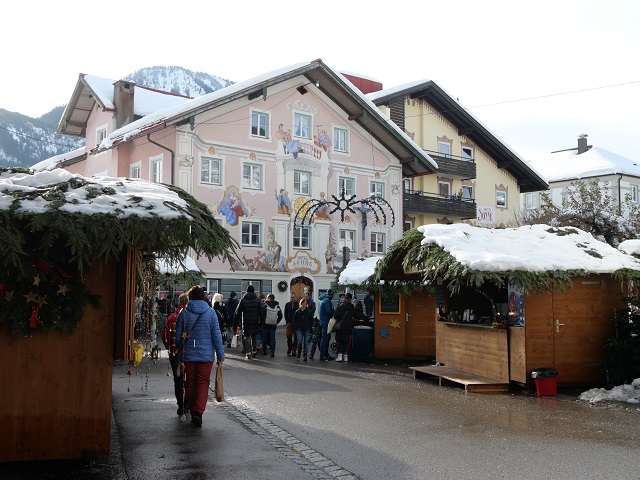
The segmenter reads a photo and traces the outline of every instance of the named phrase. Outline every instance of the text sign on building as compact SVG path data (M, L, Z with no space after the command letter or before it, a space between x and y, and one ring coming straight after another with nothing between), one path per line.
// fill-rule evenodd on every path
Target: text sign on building
M320 271L321 263L317 259L312 257L306 252L299 251L292 257L288 257L286 260L286 269L290 272L296 272L316 274Z
M486 206L477 206L477 221L482 224L491 224L495 223L496 213L494 207Z

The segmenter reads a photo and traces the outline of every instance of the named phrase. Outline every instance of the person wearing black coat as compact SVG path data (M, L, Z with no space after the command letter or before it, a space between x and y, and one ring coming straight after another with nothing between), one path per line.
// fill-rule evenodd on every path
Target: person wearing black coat
M277 323L279 323L283 317L282 311L279 306L279 302L275 301L275 297L274 294L270 293L262 307L262 320L264 336L263 340L262 351L263 355L266 355L267 345L270 345L270 356L274 357L276 342L276 334ZM277 316L276 324L272 325L268 324L266 320L270 309L273 309L273 313Z
M287 355L295 355L297 351L297 336L293 321L294 312L299 308L299 305L294 292L290 293L290 301L285 304L284 315L286 323L287 352Z
M233 326L234 330L240 325L243 331L243 338L247 359L256 357L257 352L256 339L256 333L261 327L261 312L262 302L255 293L253 285L249 285L245 294L241 299L235 312Z
M297 332L297 342L298 346L297 353L297 358L299 358L303 352L304 356L302 360L307 361L307 354L309 334L312 324L311 310L308 308L307 299L305 298L300 300L299 307L294 314L294 325Z
M235 314L239 301L237 295L235 291L230 291L229 299L226 303L227 317L227 348L231 348L231 340L236 332L233 326L233 322Z
M335 334L337 345L337 362L348 361L348 346L353 330L353 319L363 319L364 315L360 310L356 309L352 302L352 294L347 292L344 298L344 302L339 305L334 312L334 316L341 321L339 330Z

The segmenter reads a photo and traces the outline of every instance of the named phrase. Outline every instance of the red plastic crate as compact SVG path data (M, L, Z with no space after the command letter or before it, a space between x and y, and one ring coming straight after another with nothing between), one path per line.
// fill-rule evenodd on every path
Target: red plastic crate
M549 377L545 378L535 378L536 391L538 396L551 396L557 394L557 388L556 377Z

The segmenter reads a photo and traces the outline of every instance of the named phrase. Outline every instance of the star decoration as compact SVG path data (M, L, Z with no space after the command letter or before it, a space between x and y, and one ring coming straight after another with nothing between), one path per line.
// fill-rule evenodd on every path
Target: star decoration
M67 286L68 285L60 285L57 293L61 293L64 296L66 296L67 291L69 290Z
M27 302L32 302L37 303L37 301L38 295L32 292L29 292L29 294L22 295L26 298Z
M38 286L41 280L39 276L39 274L37 274L34 278L33 285Z
M36 303L38 303L41 309L44 304L48 304L47 303L45 296L38 296Z
M399 329L401 326L399 320L395 319L390 322L390 327L394 328L395 329Z
M14 291L12 290L13 291L8 291L6 292L4 297L7 302L11 301L13 298Z
M387 338L389 334L388 329L384 328L382 328L379 333L380 337L384 339L386 339Z

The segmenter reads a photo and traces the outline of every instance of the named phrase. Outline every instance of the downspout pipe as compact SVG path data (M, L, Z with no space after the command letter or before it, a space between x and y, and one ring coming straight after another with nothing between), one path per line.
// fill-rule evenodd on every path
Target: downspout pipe
M151 143L170 152L171 154L171 185L175 185L174 181L175 159L175 152L167 147L158 143L150 138L151 133L147 133L147 140Z
M619 174L618 183L618 215L622 215L621 203L621 198L622 194L621 189L621 180L623 175L621 174Z

